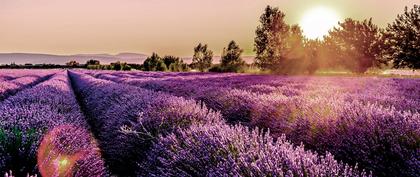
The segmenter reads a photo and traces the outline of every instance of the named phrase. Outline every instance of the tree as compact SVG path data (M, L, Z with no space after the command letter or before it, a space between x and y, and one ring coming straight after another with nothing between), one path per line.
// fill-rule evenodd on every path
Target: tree
M80 64L76 61L73 60L68 62L65 64L69 67L78 67L79 65Z
M407 67L415 69L420 69L420 5L415 5L410 11L406 6L404 13L397 16L396 20L391 24L389 24L384 33L384 50L383 55L385 59L392 62L394 68L398 68Z
M174 63L178 63L180 62L180 58L173 56L164 56L163 59L163 61L168 68L169 68L170 65Z
M221 66L224 72L237 72L241 70L245 64L241 57L243 50L239 48L239 44L238 46L235 41L232 40L228 45L228 47L223 49L223 51L221 59Z
M100 61L91 59L92 60L88 60L86 63L87 67L89 65L100 65Z
M314 40L305 40L304 45L304 52L306 56L305 57L308 64L307 63L307 68L306 68L310 75L311 74L315 73L319 67L320 53L321 51L322 43L320 40L316 39Z
M114 63L111 63L111 69L114 70L118 70L116 71L122 70L123 67L121 62L119 61L118 61Z
M131 70L131 66L126 63L122 63L121 66L121 70L126 71L130 71Z
M178 57L172 56L165 56L164 58L163 56L163 61L170 72L171 71L176 72L187 71L188 69L188 68L187 64L183 62L183 60Z
M290 26L285 23L285 14L278 9L267 6L264 13L261 16L259 20L261 24L256 28L255 47L256 57L255 62L257 66L264 70L268 70L275 71L280 64L286 57L286 50L287 46L286 41L288 39Z
M194 55L192 61L192 66L198 69L202 72L211 67L213 58L213 53L210 49L209 51L207 44L203 45L201 43L196 47L194 49Z
M143 66L144 70L147 71L166 71L167 69L167 68L164 62L160 56L158 54L154 53L144 61Z
M331 49L336 50L336 58L348 68L355 72L361 73L365 72L368 68L379 64L379 57L381 52L380 47L380 41L381 35L380 31L378 27L372 23L372 19L362 21L358 21L348 18L343 23L339 23L339 27L335 27L331 32L330 30L329 36L325 39L327 43L331 46Z
M304 59L306 59L304 47L304 42L305 38L304 38L302 29L297 25L292 25L289 29L286 40L284 42L286 46L283 50L282 55L283 55L282 59L277 62L276 61L277 65L272 70L278 73L287 74L292 74L303 73L307 70L308 64L308 62Z

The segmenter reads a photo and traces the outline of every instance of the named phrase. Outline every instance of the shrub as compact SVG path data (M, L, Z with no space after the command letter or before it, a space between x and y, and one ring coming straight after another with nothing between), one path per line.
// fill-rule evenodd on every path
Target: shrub
M205 125L194 125L189 129L172 134L166 137L161 137L152 149L147 158L147 163L144 163L141 167L144 176L367 176L365 173L334 160L332 155L328 154L324 157L304 150L303 146L295 147L282 137L274 141L268 133L262 135L258 130L250 131L246 128L239 126L232 127L222 124L207 124Z
M221 120L220 114L214 112L209 110L203 106L197 104L192 100L187 100L166 94L102 80L96 79L90 76L77 73L71 73L71 78L75 84L77 93L82 99L84 106L88 109L87 113L100 141L101 147L113 173L124 176L132 176L138 170L135 166L143 161L150 148L160 135L165 135L177 130L187 128L193 124L207 122L217 122Z

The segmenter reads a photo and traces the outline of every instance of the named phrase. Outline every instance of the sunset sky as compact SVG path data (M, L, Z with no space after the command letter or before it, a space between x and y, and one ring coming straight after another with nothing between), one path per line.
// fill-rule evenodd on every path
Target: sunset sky
M132 52L150 54L155 51L162 55L192 56L193 47L200 42L208 44L217 56L230 40L236 40L245 51L245 55L252 55L254 33L259 17L267 5L277 6L286 13L287 22L291 24L299 24L306 12L318 7L322 7L335 12L340 19L347 17L361 20L372 17L374 22L382 27L395 19L396 15L403 12L405 6L411 7L415 4L420 4L420 0L281 0L0 0L0 53L23 52L56 54L107 53L114 54L122 52Z

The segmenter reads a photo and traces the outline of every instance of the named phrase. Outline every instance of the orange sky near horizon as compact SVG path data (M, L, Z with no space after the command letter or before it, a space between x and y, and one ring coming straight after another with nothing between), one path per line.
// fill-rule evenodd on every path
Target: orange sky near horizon
M214 51L215 55L220 55L223 48L231 40L235 40L245 51L244 55L252 55L254 35L259 17L267 5L277 6L286 13L286 19L289 24L297 24L309 9L320 6L334 10L342 18L349 17L360 20L372 17L374 22L382 27L395 19L396 15L403 12L405 6L411 7L415 4L420 4L420 0L295 0L291 1L281 0L70 0L0 0L0 53L16 53L20 52L56 54L107 53L114 54L122 52L132 52L148 54L156 51L161 55L192 56L193 47L200 42L209 44L209 48Z

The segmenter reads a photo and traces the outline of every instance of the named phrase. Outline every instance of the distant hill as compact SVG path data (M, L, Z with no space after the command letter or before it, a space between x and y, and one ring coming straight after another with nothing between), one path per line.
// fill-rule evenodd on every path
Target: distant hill
M9 64L13 62L17 64L24 64L28 63L37 64L64 64L71 60L74 60L82 64L91 59L99 60L103 64L108 64L113 62L120 61L130 63L135 63L142 64L148 55L136 53L120 53L115 55L105 54L87 54L65 55L38 54L36 53L0 53L0 64ZM253 63L255 57L251 56L242 56L246 63ZM193 57L181 57L187 63L191 63ZM220 63L220 56L214 56L214 63Z
M121 53L116 55L104 54L88 54L66 55L54 55L46 54L24 53L0 53L0 64L9 64L13 62L17 64L26 64L24 63L41 64L45 63L48 64L64 64L71 60L74 60L80 63L84 63L88 60L92 59L99 60L101 63L106 64L117 61L123 61L129 63L142 63L147 57L147 55L134 53Z

